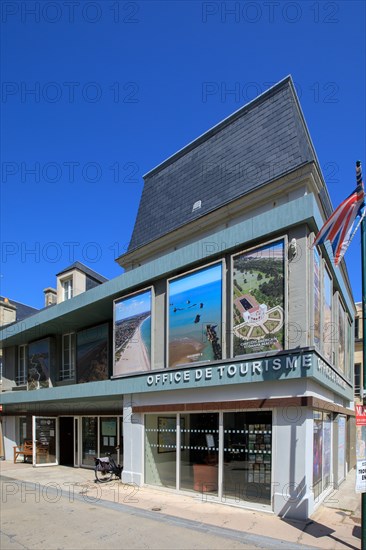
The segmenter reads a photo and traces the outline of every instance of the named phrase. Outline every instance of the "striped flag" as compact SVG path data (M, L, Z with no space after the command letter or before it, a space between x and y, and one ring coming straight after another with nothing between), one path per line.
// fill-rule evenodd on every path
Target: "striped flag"
M361 166L357 161L356 169L357 188L342 202L325 223L319 232L314 242L313 246L324 243L326 240L330 241L333 251L335 265L338 265L348 247L353 236L352 231L357 216L361 216L361 210L364 205L365 193L362 179Z

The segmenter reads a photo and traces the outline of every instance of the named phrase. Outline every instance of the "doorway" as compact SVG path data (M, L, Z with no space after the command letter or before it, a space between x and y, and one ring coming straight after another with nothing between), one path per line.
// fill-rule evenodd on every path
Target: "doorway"
M60 465L69 466L74 466L74 417L59 417L60 448L60 459L59 461Z

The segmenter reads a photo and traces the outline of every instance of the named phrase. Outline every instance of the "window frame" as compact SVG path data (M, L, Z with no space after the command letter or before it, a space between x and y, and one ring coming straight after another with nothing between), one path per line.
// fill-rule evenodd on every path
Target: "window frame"
M62 335L62 360L61 367L59 373L59 381L74 380L76 373L76 336L75 332L70 332ZM68 349L66 350L68 354L68 368L66 368L65 363L65 338L68 338Z
M16 376L15 380L16 386L23 386L27 384L28 372L28 349L27 351L28 345L24 344L18 346L18 352L17 365ZM23 365L20 363L23 362ZM23 350L23 355L22 353Z
M73 298L73 278L72 276L64 279L59 282L61 282L63 297L63 301L69 300L69 299Z

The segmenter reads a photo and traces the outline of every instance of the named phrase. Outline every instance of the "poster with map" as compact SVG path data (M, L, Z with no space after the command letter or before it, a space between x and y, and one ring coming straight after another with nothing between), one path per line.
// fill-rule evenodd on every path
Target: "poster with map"
M285 309L284 296L284 240L276 242L245 252L233 256L233 316L232 320L233 326L233 355L238 356L247 354L272 350L284 350L284 313Z

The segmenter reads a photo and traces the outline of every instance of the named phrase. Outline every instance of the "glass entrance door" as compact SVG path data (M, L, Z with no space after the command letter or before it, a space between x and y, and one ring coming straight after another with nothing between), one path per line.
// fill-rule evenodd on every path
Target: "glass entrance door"
M32 435L33 433L33 466L46 466L58 464L58 419L54 417L41 417L33 416Z
M107 452L112 454L111 455L116 462L118 462L118 455L116 447L118 446L118 433L117 417L100 417L100 456L105 456Z
M97 457L98 451L98 417L82 417L82 450L81 448L82 455L81 460L82 466L94 467L94 458Z

